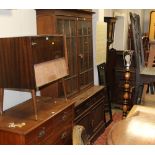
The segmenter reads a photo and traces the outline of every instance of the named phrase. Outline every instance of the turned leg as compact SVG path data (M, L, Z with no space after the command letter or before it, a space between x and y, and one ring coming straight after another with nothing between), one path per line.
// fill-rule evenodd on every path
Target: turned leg
M36 95L36 91L35 90L31 90L32 100L34 112L35 116L35 120L37 120L37 106Z
M127 115L129 103L130 93L130 81L129 83L130 75L131 74L128 69L127 71L126 69L125 73L124 77L125 76L124 91L123 100L124 98L123 107L123 117L124 119Z
M3 104L4 92L4 88L0 88L0 115L3 115Z

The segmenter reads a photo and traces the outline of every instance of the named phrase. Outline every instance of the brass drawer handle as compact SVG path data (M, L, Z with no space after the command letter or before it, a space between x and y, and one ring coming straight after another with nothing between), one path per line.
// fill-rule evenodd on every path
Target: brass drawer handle
M65 139L67 135L67 132L66 131L61 134L61 139Z
M62 119L64 122L67 118L67 115L65 113L62 117Z
M38 133L38 138L40 138L44 136L46 132L45 131L45 127L41 128L43 129Z
M32 42L32 46L37 45L37 43L36 42Z

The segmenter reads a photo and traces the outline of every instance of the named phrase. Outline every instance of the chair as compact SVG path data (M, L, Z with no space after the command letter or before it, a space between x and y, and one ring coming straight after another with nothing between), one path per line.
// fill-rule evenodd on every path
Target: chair
M86 145L90 144L90 142L86 133L86 131L84 127L85 126L79 125L75 125L73 128L72 137L72 141L73 145Z
M141 102L142 93L142 89L144 85L145 84L149 84L153 82L155 82L155 68L153 67L147 67L145 66L144 57L144 51L142 42L142 38L140 24L140 19L139 15L130 12L131 27L132 31L134 46L134 54L136 62L136 70L135 83L135 87L134 100L134 104L140 104Z
M111 102L110 97L111 99L110 95L109 90L107 83L107 75L106 77L107 70L106 63L102 63L98 65L97 64L98 75L99 81L99 85L104 85L106 88L106 92L105 92L107 97L107 101L108 105L106 106L105 107L105 116L106 126L107 126L111 123L112 119L112 115Z

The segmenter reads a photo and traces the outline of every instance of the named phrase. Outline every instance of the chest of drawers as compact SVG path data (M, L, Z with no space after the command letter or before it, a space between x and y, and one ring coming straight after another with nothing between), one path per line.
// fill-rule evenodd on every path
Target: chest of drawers
M33 118L33 111L30 105L32 101L31 100L27 101L24 103L5 111L5 115L0 117L0 144L71 144L72 137L73 115L73 106L72 102L61 99L56 99L58 100L53 101L49 98L37 97L38 109L39 109L38 114L38 119L36 122ZM11 127L11 123L13 124Z

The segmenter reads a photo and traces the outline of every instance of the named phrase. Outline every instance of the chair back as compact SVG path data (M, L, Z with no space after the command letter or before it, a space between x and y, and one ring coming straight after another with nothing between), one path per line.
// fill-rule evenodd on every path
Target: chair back
M75 125L73 128L72 137L72 141L73 145L86 145L90 144L90 142L86 133L85 127L81 125Z
M130 12L131 27L132 31L134 46L134 52L136 63L136 68L137 72L141 73L140 72L140 71L144 66L145 68L144 55L144 50L143 48L142 37L140 23L140 16L138 14L132 13Z
M97 66L98 73L99 85L104 85L105 87L106 83L106 79L105 75L106 69L106 64L104 63L102 63L98 65Z

